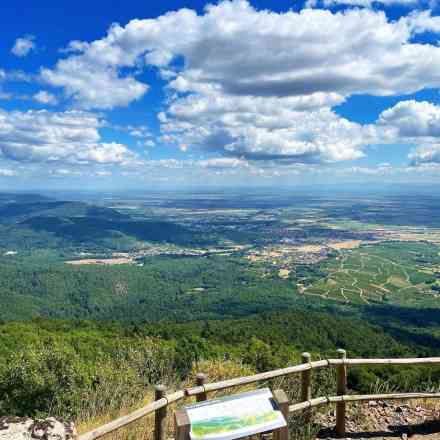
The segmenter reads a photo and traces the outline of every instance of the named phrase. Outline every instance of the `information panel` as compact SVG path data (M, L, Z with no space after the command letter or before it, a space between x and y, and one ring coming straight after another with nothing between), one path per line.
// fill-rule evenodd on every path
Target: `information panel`
M203 402L185 408L191 425L190 436L192 440L229 440L273 430L286 426L286 420L278 408L269 389L265 388L258 390Z

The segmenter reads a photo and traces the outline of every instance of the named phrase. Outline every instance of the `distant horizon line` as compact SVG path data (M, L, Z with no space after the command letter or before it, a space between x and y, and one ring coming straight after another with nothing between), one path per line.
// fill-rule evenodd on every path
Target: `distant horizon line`
M291 191L303 192L307 191L320 192L336 191L339 193L344 193L393 192L405 192L409 193L428 192L433 196L433 184L408 182L402 183L370 183L368 184L356 182L352 183L319 183L289 186L284 185L279 187L271 186L260 186L256 185L248 186L241 185L231 186L214 186L204 187L196 186L151 188L127 188L121 189L107 188L98 188L92 189L86 188L62 188L56 189L44 187L34 187L13 189L9 188L0 188L0 194L107 194L131 194L148 193L152 194L171 193L178 193L182 194L189 193L206 194L213 193L217 194L225 191L241 193L245 192L258 193L293 192Z

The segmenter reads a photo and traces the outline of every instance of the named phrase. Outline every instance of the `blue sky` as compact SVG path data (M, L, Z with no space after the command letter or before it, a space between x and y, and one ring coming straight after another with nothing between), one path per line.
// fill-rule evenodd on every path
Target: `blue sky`
M439 6L432 0L309 0L305 2L229 0L212 4L200 1L75 1L5 1L0 7L2 35L0 42L0 183L1 189L65 188L80 189L145 189L224 186L291 186L307 184L420 183L436 185L440 175L440 88Z

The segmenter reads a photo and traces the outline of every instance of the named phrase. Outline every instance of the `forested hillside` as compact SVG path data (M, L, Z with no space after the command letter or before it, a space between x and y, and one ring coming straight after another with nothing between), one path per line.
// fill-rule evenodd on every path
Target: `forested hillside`
M181 244L209 244L210 239L176 224L165 221L154 221L146 219L136 219L127 214L123 214L114 209L80 202L49 200L22 196L17 199L10 200L6 197L0 200L0 248L9 247L16 249L22 249L49 248L67 251L84 247L88 249L102 252L111 249L118 250L130 250L140 242L148 241L153 242L171 242Z
M438 306L440 283L439 231L420 227L382 229L348 218L327 218L332 205L314 200L294 206L270 200L270 207L253 200L245 210L239 207L246 202L237 199L230 207L228 200L204 201L160 201L161 205L112 200L105 205L22 195L0 197L0 415L57 415L93 425L130 410L152 398L152 385L163 381L172 389L192 383L194 372L203 370L213 381L299 363L301 351L310 351L315 358L334 357L337 348L346 348L351 356L373 357L426 356L440 355L440 339ZM423 390L434 388L440 373L436 369L350 368L349 387L360 392L370 392L373 385L384 389ZM325 392L334 388L334 376L323 372L314 383ZM298 384L293 382L290 389L298 391Z
M172 387L180 386L192 371L223 364L226 374L233 375L276 368L299 362L301 351L310 350L314 357L335 357L335 347L348 348L351 356L394 356L434 354L439 350L432 347L423 349L407 343L400 342L379 328L355 319L330 316L322 313L298 310L290 312L265 315L231 321L207 321L182 324L123 324L114 322L66 321L40 319L26 322L8 322L0 325L0 414L35 415L49 414L70 417L80 420L136 403L149 393L152 385L158 382L166 382ZM440 372L431 368L424 370L378 368L351 371L350 386L360 391L368 391L377 378L395 388L423 388L436 381ZM218 378L215 367L211 372L211 380Z
M294 296L295 286L292 282L280 279L276 276L262 278L258 272L251 270L244 260L219 257L203 258L147 258L143 260L143 266L131 265L109 266L89 265L73 267L57 260L49 254L38 253L24 261L20 257L4 258L0 268L0 307L0 319L27 319L39 316L58 318L115 319L128 320L185 320L240 316L294 306L300 298Z

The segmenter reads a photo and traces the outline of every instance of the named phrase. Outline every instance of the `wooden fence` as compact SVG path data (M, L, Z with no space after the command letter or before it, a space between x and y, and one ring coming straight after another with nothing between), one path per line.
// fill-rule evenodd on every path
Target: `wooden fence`
M429 393L425 392L358 395L347 395L347 369L351 366L386 365L440 365L440 357L430 358L363 359L353 359L347 358L345 350L338 349L338 358L312 361L309 353L303 353L301 364L258 374L211 383L207 383L207 377L203 373L197 374L195 386L169 394L167 394L164 386L160 385L156 386L155 401L135 411L79 436L79 440L94 440L125 427L147 415L155 413L154 430L154 440L166 440L168 405L192 396L198 401L206 400L210 392L222 390L259 382L279 377L301 373L301 402L290 404L288 412L293 413L306 410L310 408L332 403L336 403L336 433L340 436L345 435L345 414L346 404L359 401L379 400L400 400L430 398L440 398L440 393ZM336 395L312 398L311 392L312 370L321 368L336 368Z

